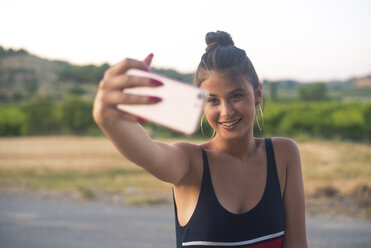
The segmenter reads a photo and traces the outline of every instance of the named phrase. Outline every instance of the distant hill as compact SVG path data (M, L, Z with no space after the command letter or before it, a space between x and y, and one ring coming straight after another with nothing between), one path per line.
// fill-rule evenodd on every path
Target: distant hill
M108 65L96 66L92 65L80 67L72 65L67 62L61 61L47 60L31 54L24 50L15 51L10 49L6 51L0 47L0 101L5 102L21 102L39 95L48 95L56 100L62 100L67 96L71 94L79 94L87 99L91 99L95 91L97 83L92 76L90 81L85 78L77 81L75 77L79 74L84 75L84 68L89 74L84 76L89 76L93 73L101 75ZM92 69L89 72L86 67Z
M11 102L19 103L27 100L39 95L47 95L51 97L55 100L63 100L69 96L76 95L87 100L93 100L95 95L98 83L103 76L104 71L109 67L109 64L95 65L87 65L77 66L65 61L48 60L29 53L25 49L16 50L10 49L6 50L0 46L0 102L6 103ZM183 74L171 69L167 69L151 68L153 71L185 82L192 83L193 73Z
M39 95L48 95L57 101L61 101L72 95L76 95L84 99L92 101L95 95L98 83L102 77L104 72L109 66L109 64L95 65L84 65L80 66L71 64L66 61L50 60L39 57L30 53L23 49L18 50L8 49L7 50L0 46L0 103L20 103L30 99ZM347 98L371 97L371 74L370 76L359 78L353 78L342 81L333 81L325 82L332 95L340 99ZM304 86L303 82L292 80L268 81L263 79L264 94L269 97L271 85L274 84L279 96L285 98L292 98L296 96L298 88ZM188 83L192 83L193 73L184 74L171 69L150 68L155 72Z

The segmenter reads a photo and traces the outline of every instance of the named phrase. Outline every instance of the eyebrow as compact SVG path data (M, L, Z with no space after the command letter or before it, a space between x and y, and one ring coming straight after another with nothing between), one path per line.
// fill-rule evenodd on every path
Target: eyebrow
M234 90L233 90L227 94L229 94L229 95L237 92L244 91L246 90L242 88L238 88ZM209 94L209 96L215 97L218 95L214 94Z

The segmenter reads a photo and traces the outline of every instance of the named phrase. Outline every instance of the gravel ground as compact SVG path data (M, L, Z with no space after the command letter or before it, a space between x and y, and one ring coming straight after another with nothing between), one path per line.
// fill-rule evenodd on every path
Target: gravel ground
M11 248L81 248L85 247L94 248L126 247L131 248L175 248L174 214L172 206L168 204L149 207L132 207L106 201L97 200L81 202L71 199L58 197L42 198L23 196L18 196L0 193L0 248ZM371 247L371 221L361 219L307 216L307 230L309 247L314 248L321 247L328 248Z

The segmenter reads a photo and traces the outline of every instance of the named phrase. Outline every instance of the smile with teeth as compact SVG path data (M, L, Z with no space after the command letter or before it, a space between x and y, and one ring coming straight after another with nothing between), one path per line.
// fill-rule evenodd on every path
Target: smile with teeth
M241 119L239 119L235 120L226 122L220 122L218 123L225 127L231 127L238 123Z

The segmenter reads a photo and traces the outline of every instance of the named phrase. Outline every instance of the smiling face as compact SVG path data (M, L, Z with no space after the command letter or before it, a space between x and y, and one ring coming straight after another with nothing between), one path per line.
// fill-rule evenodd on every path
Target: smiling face
M202 82L201 87L209 92L209 96L205 105L204 110L205 115L210 125L216 132L218 137L226 139L232 139L241 138L247 135L253 135L253 128L255 117L255 106L260 103L261 87L258 88L255 93L252 86L246 79L234 80L222 73L211 71L206 79Z

